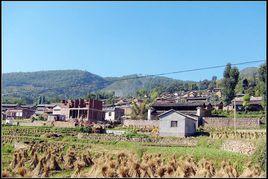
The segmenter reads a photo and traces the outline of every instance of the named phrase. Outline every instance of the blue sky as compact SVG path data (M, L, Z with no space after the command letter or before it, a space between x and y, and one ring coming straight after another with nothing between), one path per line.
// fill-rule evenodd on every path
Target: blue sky
M3 72L9 72L72 69L86 70L92 73L102 76L121 76L131 74L155 74L218 65L223 65L228 62L235 63L253 60L265 60L266 54L266 15L265 2L2 2L2 52L2 66ZM224 68L170 75L168 77L185 80L197 80L210 79L214 75L221 79ZM261 63L239 66L239 70L249 66L259 66Z

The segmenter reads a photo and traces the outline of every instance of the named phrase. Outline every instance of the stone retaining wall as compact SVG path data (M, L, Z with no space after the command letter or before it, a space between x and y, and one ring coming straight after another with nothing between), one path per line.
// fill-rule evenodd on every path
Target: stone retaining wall
M58 121L54 121L53 124L51 122L43 121L33 121L35 122L19 123L20 126L52 126L57 127L70 128L74 128L75 126L75 124L71 122Z
M215 117L204 117L203 120L204 126L207 127L233 127L234 125L234 120L233 118ZM255 118L239 118L237 119L236 120L236 127L244 127L246 128L259 127L260 123L260 120Z
M159 127L159 120L124 120L123 123L124 126L128 126L141 127Z

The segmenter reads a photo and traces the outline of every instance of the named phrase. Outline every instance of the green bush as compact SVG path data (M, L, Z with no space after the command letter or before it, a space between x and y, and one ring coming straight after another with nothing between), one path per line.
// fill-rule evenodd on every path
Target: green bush
M8 154L13 153L14 149L14 146L11 144L7 144L3 145L3 153L10 153Z
M260 165L261 168L263 168L261 169L265 171L266 161L267 160L266 155L266 141L262 140L258 142L256 150L252 156L252 159L253 163L254 163L258 165Z
M148 138L149 136L145 134L140 134L136 132L128 132L124 134L125 137L130 138Z
M92 132L92 128L90 127L85 127L81 126L83 127L79 127L79 132L86 133L91 133Z

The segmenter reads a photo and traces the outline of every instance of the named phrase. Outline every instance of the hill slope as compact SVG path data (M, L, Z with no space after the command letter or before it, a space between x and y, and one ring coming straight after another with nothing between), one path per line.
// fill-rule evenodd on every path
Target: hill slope
M83 97L90 92L98 91L99 90L103 91L108 92L114 91L117 96L122 96L133 95L138 89L143 88L150 90L160 85L165 86L169 86L175 83L183 83L183 81L173 79L165 77L156 77L136 78L139 75L131 75L120 77L108 77L104 78L86 71L76 70L53 70L49 71L25 72L7 73L3 74L3 93L4 99L22 99L28 103L31 103L37 100L38 97L42 95L49 99L53 98L57 98L61 99L66 98L78 98ZM128 79L130 78L134 78L136 79Z
M138 89L143 88L147 89L149 91L154 88L163 86L166 89L177 87L177 89L184 89L183 85L192 81L185 81L177 80L165 77L156 77L136 78L139 75L131 75L120 77L106 77L104 78L86 71L76 70L53 70L49 71L28 72L8 73L3 74L3 85L2 92L4 101L6 99L22 99L28 103L32 103L36 101L38 97L42 95L49 99L53 98L57 98L61 99L66 98L82 98L90 92L98 91L115 92L116 96L126 96L135 94ZM249 67L251 68L246 68L240 71L241 77L245 77L248 78L253 77L253 74L257 73L257 67ZM128 79L130 78L134 78L136 79Z
M258 68L256 67L248 67L240 71L240 75L242 79L243 78L251 79L255 76L253 75L257 76L258 74Z
M29 99L36 99L40 95L44 95L49 98L52 98L56 96L60 98L69 97L77 98L83 96L92 91L95 91L104 87L111 83L101 77L93 74L86 71L76 70L54 70L52 71L24 72L14 73L9 73L3 74L3 92L7 96L18 98L22 97Z
M125 76L118 78L107 78L105 79L109 79L114 82L112 83L103 89L103 91L111 92L114 91L116 96L121 96L134 95L138 89L144 88L150 91L151 90L154 88L161 86L159 85L165 86L169 86L175 83L183 83L183 81L179 80L177 80L165 77L154 77L138 78L136 77L140 77L137 75L127 75L129 76Z

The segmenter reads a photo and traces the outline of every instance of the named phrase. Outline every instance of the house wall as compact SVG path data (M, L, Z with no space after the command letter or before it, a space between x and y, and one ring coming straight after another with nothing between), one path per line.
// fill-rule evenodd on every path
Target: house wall
M164 116L160 118L159 129L159 136L170 136L181 137L185 137L185 117L180 115L176 113L171 113L171 114ZM171 127L171 121L177 121L177 127Z
M61 113L61 107L59 106L57 106L53 108L53 115L61 115L62 111Z
M155 127L159 127L159 120L123 120L123 124L124 126L128 126L143 127L150 127L148 128Z
M16 118L30 118L35 112L34 110L28 109L8 109L6 113L8 117L9 116Z
M121 116L125 115L124 114L124 110L120 108L115 108L115 120L120 120Z
M185 134L186 136L190 136L194 134L196 132L196 128L198 125L198 121L193 121L195 120L187 119L189 120L185 120Z
M205 127L233 127L234 125L234 120L233 118L215 117L204 117L203 119L203 123ZM237 118L236 121L236 126L239 127L251 128L252 127L259 127L260 123L260 119L248 118Z
M115 112L113 111L106 111L105 114L105 120L110 121L114 121L115 119ZM110 114L110 115L109 116L109 114Z
M23 109L23 113L22 117L25 118L29 118L36 112L34 110L30 109Z
M119 106L117 107L124 110L124 115L129 116L130 116L132 112L132 108L129 106Z
M67 107L62 107L61 110L61 115L64 115L66 120L67 120L71 119L69 117L69 108Z

